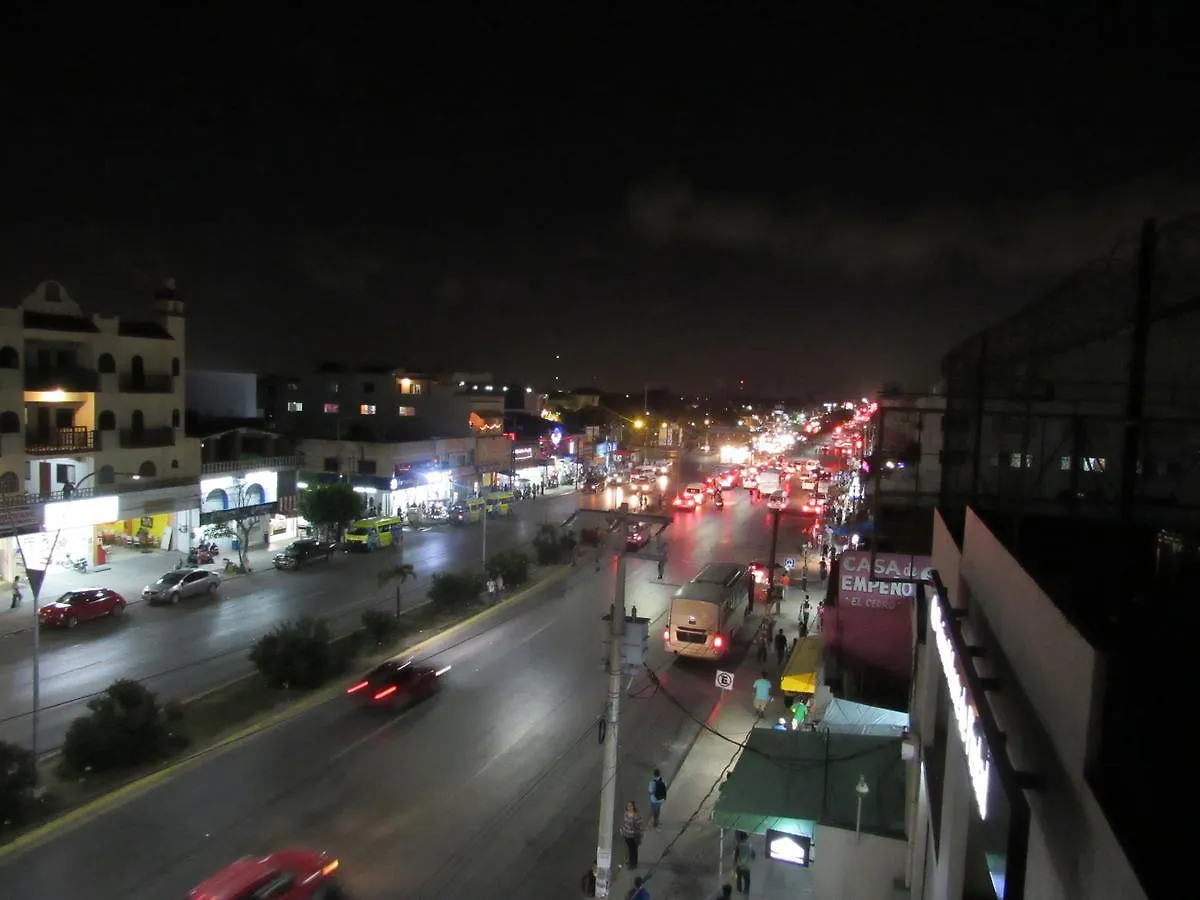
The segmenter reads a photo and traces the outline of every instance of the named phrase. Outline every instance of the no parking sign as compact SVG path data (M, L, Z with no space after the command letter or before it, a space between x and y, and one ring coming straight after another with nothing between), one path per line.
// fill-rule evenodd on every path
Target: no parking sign
M796 566L796 561L794 557L788 557L785 561L784 566L786 570L790 571Z
M728 691L732 690L734 685L734 674L727 671L718 670L716 673L715 683L718 688Z

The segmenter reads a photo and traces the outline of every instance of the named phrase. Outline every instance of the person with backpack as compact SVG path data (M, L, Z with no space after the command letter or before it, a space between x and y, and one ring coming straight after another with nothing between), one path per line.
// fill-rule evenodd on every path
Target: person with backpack
M659 769L655 768L649 787L651 817L652 827L657 830L660 823L661 808L667 797L667 787Z

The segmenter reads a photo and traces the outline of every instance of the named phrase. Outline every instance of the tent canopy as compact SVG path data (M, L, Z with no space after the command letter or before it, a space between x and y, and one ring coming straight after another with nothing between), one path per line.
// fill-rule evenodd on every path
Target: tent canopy
M909 716L905 713L834 698L825 709L817 726L821 730L845 733L894 737L900 737L909 726Z
M862 831L892 837L905 835L906 768L901 756L901 740L891 737L831 732L787 732L764 728L754 728L736 765L722 786L713 819L721 826L761 834L770 828L792 831L797 823L818 823L840 828L855 828L858 796L855 789L861 775L871 790L862 803Z

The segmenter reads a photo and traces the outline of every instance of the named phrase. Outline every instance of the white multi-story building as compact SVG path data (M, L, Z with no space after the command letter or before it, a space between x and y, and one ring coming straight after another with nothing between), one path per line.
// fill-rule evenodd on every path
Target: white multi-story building
M62 526L55 555L64 553L96 559L102 546L134 543L166 547L179 546L176 535L196 526L187 515L198 512L199 444L184 437L185 311L171 280L155 293L153 317L144 321L85 313L58 282L46 281L14 308L0 308L0 493L9 522L0 524L0 532L37 530L44 524L38 510L50 504L60 509L53 518ZM0 577L11 577L15 560L9 537L0 541ZM68 500L76 501L69 515L63 510Z

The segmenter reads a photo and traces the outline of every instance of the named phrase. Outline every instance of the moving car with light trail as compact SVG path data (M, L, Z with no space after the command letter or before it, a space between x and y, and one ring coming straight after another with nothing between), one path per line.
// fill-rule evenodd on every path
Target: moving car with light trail
M247 857L237 860L204 881L188 893L188 900L320 900L352 900L335 878L340 862L323 853L292 849L278 852L259 858Z
M347 694L367 707L391 710L405 708L433 696L439 690L441 676L448 671L449 667L436 670L431 667L406 661L389 660L369 672L359 681L347 689Z

